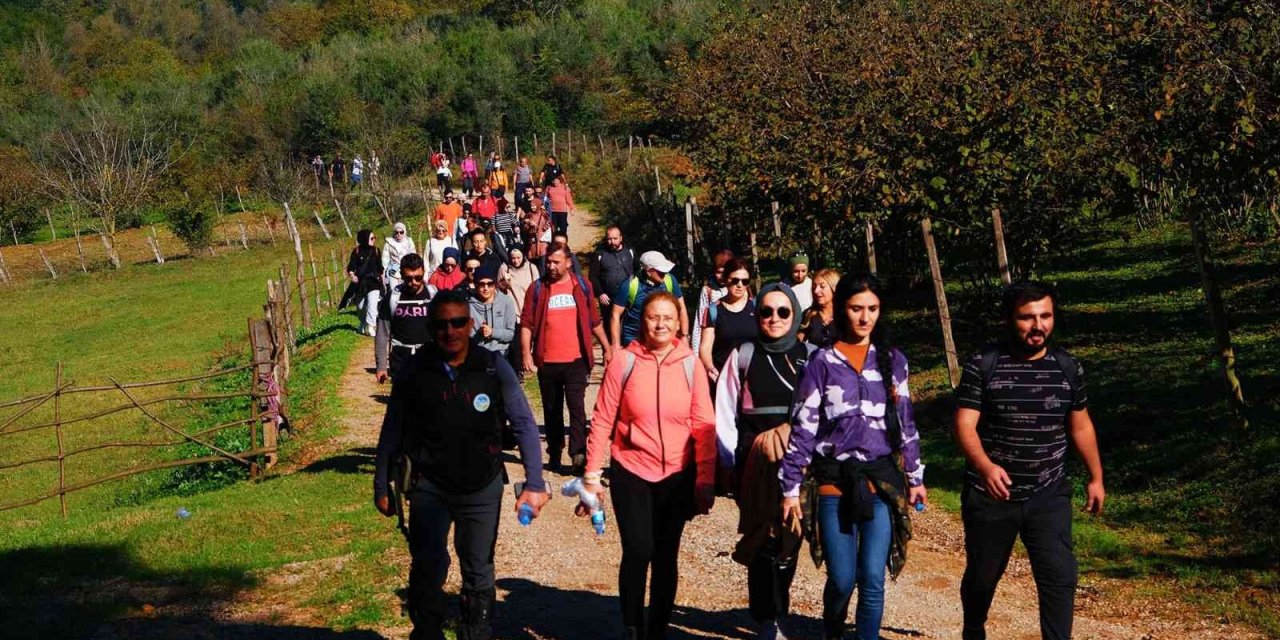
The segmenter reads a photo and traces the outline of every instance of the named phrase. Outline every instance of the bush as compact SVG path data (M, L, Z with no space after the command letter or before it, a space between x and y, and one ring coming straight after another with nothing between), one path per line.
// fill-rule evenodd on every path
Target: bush
M212 245L214 230L217 220L217 214L210 205L198 201L185 194L165 210L165 216L174 235L183 241L193 254Z

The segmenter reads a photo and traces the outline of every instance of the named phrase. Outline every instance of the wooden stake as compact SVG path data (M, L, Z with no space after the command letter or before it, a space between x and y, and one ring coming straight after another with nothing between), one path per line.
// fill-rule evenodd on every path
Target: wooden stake
M1236 416L1239 428L1246 431L1249 427L1248 408L1236 367L1236 359L1230 332L1230 324L1213 261L1208 237L1198 216L1191 219L1191 229L1197 267L1200 272L1205 299L1226 389L1228 405Z
M556 135L557 135L555 130L553 130L552 137L552 155L556 155L558 159L557 148L557 140Z
M247 232L244 223L238 223L240 232L241 243L244 250L248 250Z
M4 260L3 255L1 250L0 252L0 281L6 284L11 284L10 277L7 270L7 266Z
M75 239L79 261L83 273L87 273L87 268L85 256L80 235L79 228L78 218L73 209L72 220L73 232Z
M287 223L292 234L296 262L295 266L296 288L302 314L302 326L306 329L312 329L312 320L311 313L308 303L308 291L305 281L304 259L301 242L300 234L288 203L284 202Z
M245 212L246 208L243 202L240 187L237 185L235 188L236 193L238 202L240 208L240 212Z
M279 279L277 284L280 294L280 301L282 305L282 317L287 334L286 343L292 353L296 348L296 333L294 328L293 311L293 299L292 288L286 264L282 262L279 266Z
M520 156L519 147L519 140L518 136L514 136L514 147L516 164L518 165L519 160Z
M331 311L336 308L334 297L332 276L333 272L331 268L325 267L325 278L328 306ZM311 258L313 266L313 271L316 263L314 253L311 253Z
M53 266L42 249L38 249L39 254L51 275L52 279L56 281L57 279L57 274Z
M339 201L335 197L333 201L337 210L346 232L349 238L354 237L351 230ZM423 193L425 204L425 190Z
M308 243L308 255L311 273L311 280L315 293L313 297L315 312L317 316L322 315L322 307L320 297L318 294L318 286L319 280L318 271L314 256L313 246Z
M389 225L393 224L390 216L388 211L380 198L377 194L373 194L374 199L376 204L384 216L385 219Z
M150 248L152 249L155 260L157 264L164 264L164 259L159 246L155 239L150 236L145 236L146 241Z
M322 232L326 240L331 240L331 237L325 226L318 210L313 209L313 213L318 225Z
M68 515L65 487L65 459L64 440L61 419L60 402L63 386L63 363L59 361L56 368L56 378L54 394L54 417L58 454L58 471L59 477L58 484L61 515L65 520Z
M264 226L267 230L269 234L270 240L273 247L276 246L276 238L275 238L273 226L265 215L263 215L262 218Z
M944 347L950 382L953 389L959 385L960 372L944 285L932 230L931 220L926 216L921 222L923 235L930 265L940 322L943 334Z
M114 246L112 242L105 233L100 231L99 236L111 264L114 269L119 269L121 265L119 257L115 250Z
M51 231L51 241L57 241L56 229L53 223L52 219L51 214L48 208L44 208L43 211L50 227Z
M605 146L603 142L602 134L597 134L600 151L600 156L602 160L605 155Z
M775 232L775 240L780 243L782 239L781 226L779 211L779 204L776 200L771 202L771 209L774 232Z
M1011 284L1012 280L1010 268L1006 251L1001 213L999 208L993 208L991 213L992 217L997 261L1001 280L1006 285Z
M632 157L633 146L634 136L629 134L628 139L628 152L627 157L629 162Z
M755 289L759 291L761 282L760 277L759 260L757 244L757 234L753 229L749 234L749 239L752 258L752 270L754 274L754 279Z
M869 272L873 275L877 273L877 267L874 240L874 229L870 219L864 221L865 227L865 237L866 253Z
M14 246L18 246L19 244L18 240L18 236L16 232L16 227L14 226L14 222L10 219L10 226L13 239Z
M658 167L654 164L653 169L655 178L656 190L656 194L661 195L662 193L662 187L660 179L659 171Z
M689 277L688 282L696 282L695 266L694 241L693 208L693 197L686 199L685 208L686 235L687 253L687 269Z

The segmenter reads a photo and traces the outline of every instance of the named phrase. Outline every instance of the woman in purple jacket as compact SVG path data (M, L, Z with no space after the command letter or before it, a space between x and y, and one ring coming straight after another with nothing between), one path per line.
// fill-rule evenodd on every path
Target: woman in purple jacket
M878 639L884 608L884 582L887 567L896 575L905 557L905 537L909 537L907 505L926 503L918 434L909 393L907 357L887 344L881 317L881 285L873 275L841 278L835 293L834 308L840 337L832 346L818 350L810 359L796 391L792 411L792 436L780 469L783 520L801 517L799 494L806 466L814 477L818 492L816 524L828 575L823 597L824 638L843 638L852 590L857 585L859 594L855 618L858 640ZM900 453L901 469L894 455Z

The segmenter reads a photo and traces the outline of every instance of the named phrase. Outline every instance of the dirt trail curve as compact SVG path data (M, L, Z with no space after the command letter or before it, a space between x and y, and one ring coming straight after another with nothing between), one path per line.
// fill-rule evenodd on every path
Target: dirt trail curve
M533 525L522 529L510 512L511 498L505 502L496 552L499 598L497 637L505 639L599 640L616 637L618 626L616 578L620 557L619 537L611 519L605 536L597 538L586 520L572 516L571 501L557 495ZM754 626L747 612L746 570L728 557L736 537L737 508L731 501L720 499L710 515L696 519L687 527L681 552L681 577L672 638L753 638ZM910 560L900 580L888 585L883 638L958 638L961 618L957 587L964 566L959 516L934 509L917 516ZM1124 581L1090 579L1082 582L1077 599L1076 637L1121 640L1177 638L1257 638L1256 634L1189 613L1182 603L1139 600ZM334 451L376 445L377 422L368 417L383 413L378 397L387 390L373 382L371 349L361 348L354 354L340 389L351 424ZM989 627L993 638L1039 639L1034 587L1026 559L1015 558L998 594ZM791 632L795 638L819 638L823 575L809 560L806 551L792 590ZM581 216L571 222L571 243L580 250L588 249L600 233ZM554 494L569 477L548 473L547 478ZM407 638L408 627L379 630L389 638ZM512 460L507 466L513 480L524 477L521 466ZM588 398L588 411L594 399L600 370L597 366ZM459 580L455 561L448 580L455 591ZM542 416L538 398L532 397L536 416ZM407 553L397 552L394 556L407 564Z

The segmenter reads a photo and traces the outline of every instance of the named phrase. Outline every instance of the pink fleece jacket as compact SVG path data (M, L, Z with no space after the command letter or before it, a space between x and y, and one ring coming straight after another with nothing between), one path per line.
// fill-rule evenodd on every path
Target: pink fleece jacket
M635 363L624 390L621 386L626 357L619 352L606 367L592 417L587 442L586 472L600 471L604 463L606 448L614 462L647 481L656 482L683 470L691 463L696 463L697 486L710 486L714 484L716 458L716 441L714 412L704 367L688 346L681 340L661 363L637 340L625 349L635 355ZM692 389L685 374L683 361L690 357L695 362Z

